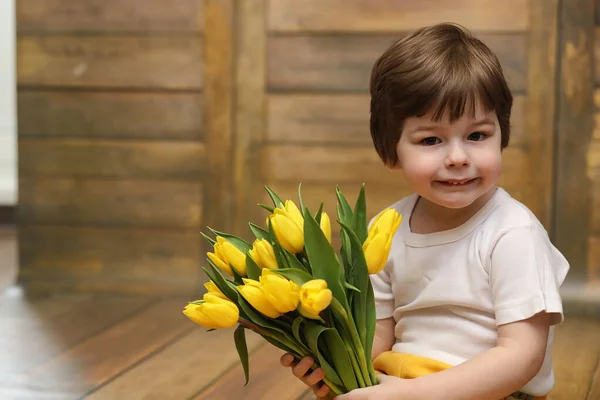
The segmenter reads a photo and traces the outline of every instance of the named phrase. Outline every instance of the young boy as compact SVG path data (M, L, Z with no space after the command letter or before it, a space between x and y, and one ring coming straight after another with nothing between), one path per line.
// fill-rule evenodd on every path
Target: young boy
M448 399L543 399L554 385L551 352L554 329L564 319L559 289L569 269L567 261L552 245L544 228L529 210L496 185L502 170L502 151L509 143L512 97L498 60L489 49L462 27L450 23L421 29L391 46L374 65L371 80L371 135L378 154L388 167L400 170L415 193L392 205L404 218L395 236L387 265L379 274L371 276L375 296L377 315L376 336L372 352L376 369L382 372L378 385L337 396L339 400L379 399ZM320 368L308 374L313 361L308 357L296 363L287 353L280 361L321 397L329 394L329 388L321 383L323 372Z

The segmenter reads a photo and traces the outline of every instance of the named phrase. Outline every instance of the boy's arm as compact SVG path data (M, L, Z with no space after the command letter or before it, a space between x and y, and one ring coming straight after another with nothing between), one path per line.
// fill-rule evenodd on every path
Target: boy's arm
M395 342L395 336L394 332L395 328L395 322L392 316L391 318L381 319L376 321L376 325L373 344L371 354L371 359L374 360L377 356L383 352L391 350L391 349Z
M415 379L413 388L419 399L487 399L496 400L517 391L537 374L541 367L544 359L550 324L549 314L542 312L526 320L499 326L497 346L455 367L433 374L420 377Z

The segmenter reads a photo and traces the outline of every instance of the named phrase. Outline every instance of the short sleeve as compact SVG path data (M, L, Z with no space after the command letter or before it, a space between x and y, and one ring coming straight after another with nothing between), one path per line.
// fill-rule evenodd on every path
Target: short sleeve
M394 308L395 308L393 291L391 283L390 270L389 265L391 260L388 260L388 264L377 274L370 275L370 278L374 293L375 306L376 310L376 319L385 319L393 316Z
M540 312L544 311L551 314L551 325L560 324L564 318L560 290L569 268L568 262L560 252L551 243L546 232L542 227L533 224L529 226L513 228L501 235L493 249L491 256L490 283L496 317L497 326L530 318Z

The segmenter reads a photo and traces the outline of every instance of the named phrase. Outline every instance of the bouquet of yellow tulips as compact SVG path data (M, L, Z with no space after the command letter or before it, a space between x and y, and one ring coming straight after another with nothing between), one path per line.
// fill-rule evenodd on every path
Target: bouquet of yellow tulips
M251 244L237 237L209 228L216 239L203 235L214 246L214 251L207 254L210 268L204 268L210 279L205 285L207 290L202 300L190 302L182 312L193 321L209 329L231 328L235 326L234 341L248 382L248 354L245 336L245 329L252 330L277 347L300 359L310 355L325 372L324 382L338 395L357 388L371 386L377 382L371 359L371 351L376 323L374 297L369 275L377 273L383 268L388 257L393 236L403 217L391 208L380 213L371 226L367 226L365 191L363 186L352 209L340 190L336 187L338 222L340 226L341 247L338 255L331 244L331 224L329 216L320 207L314 215L303 204L300 185L298 191L299 209L292 200L282 201L272 189L265 187L275 206L259 205L269 211L265 228L249 223L256 240Z

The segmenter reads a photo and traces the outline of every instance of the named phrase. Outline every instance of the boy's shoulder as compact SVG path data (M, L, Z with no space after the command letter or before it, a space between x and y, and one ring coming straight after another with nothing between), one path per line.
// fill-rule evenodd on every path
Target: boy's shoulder
M534 227L545 231L545 229L540 221L537 217L525 204L511 196L508 192L501 188L498 188L491 200L493 203L484 219L484 224L494 232L501 233L514 228Z

